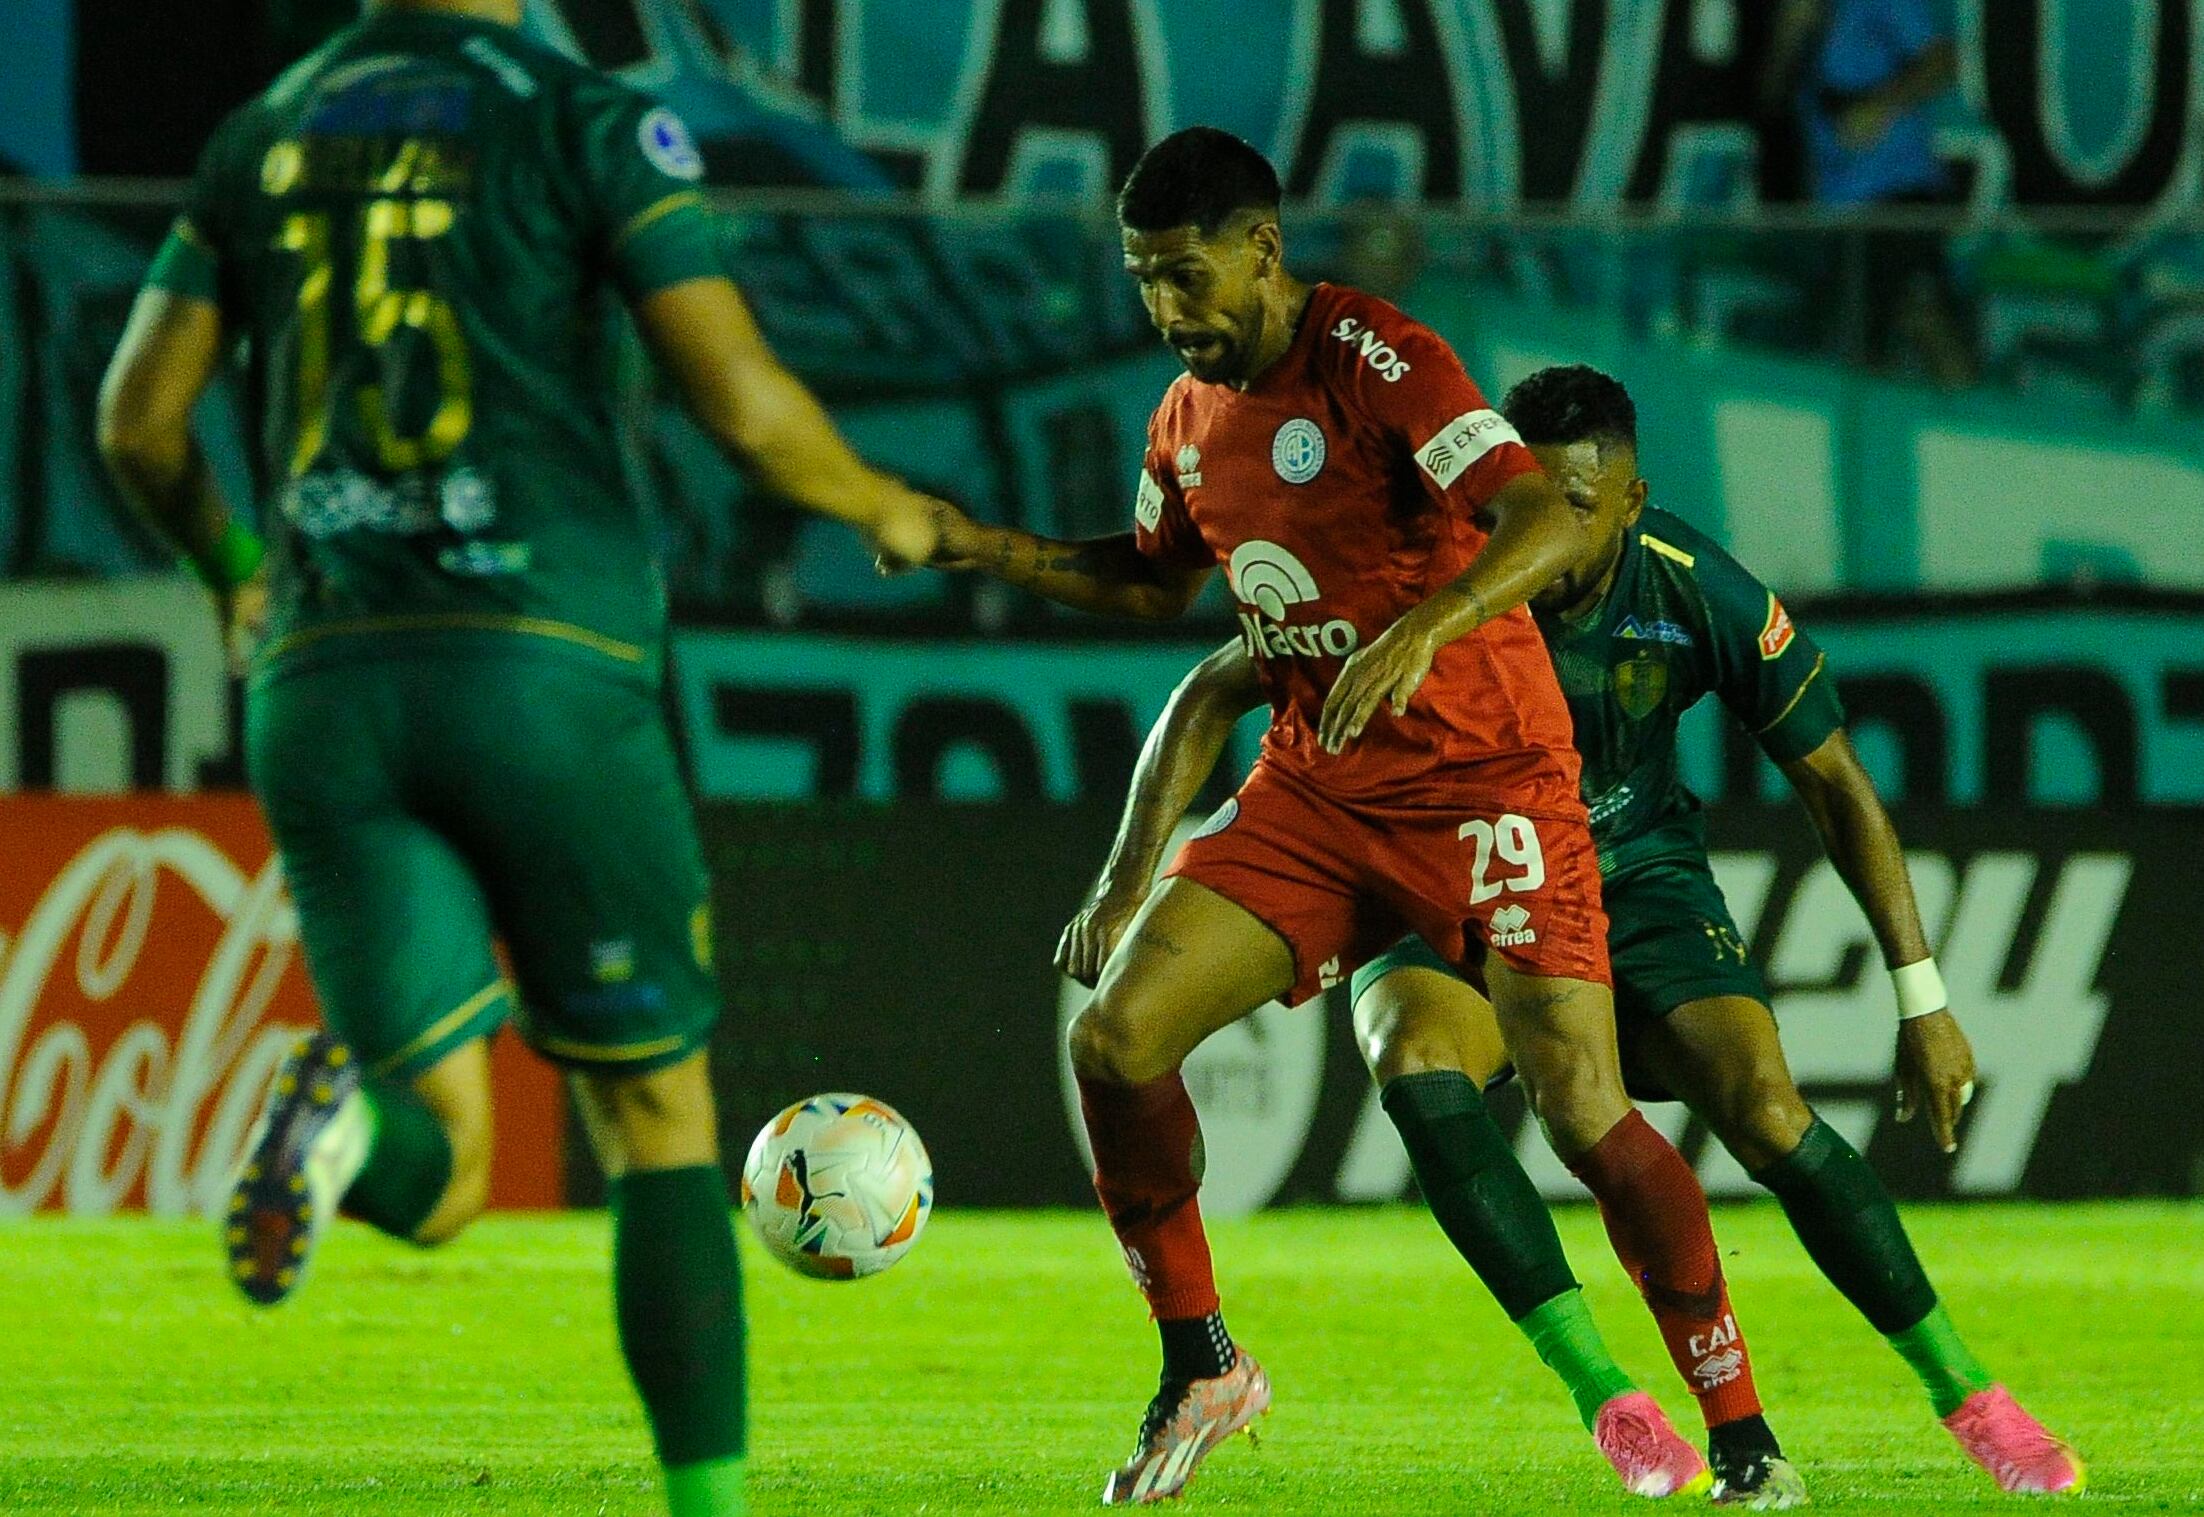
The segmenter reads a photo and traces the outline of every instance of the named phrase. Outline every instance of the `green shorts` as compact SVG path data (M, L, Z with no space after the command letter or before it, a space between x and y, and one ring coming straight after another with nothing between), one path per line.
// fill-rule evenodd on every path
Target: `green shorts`
M1731 917L1704 854L1693 857L1665 857L1629 867L1603 879L1602 900L1609 919L1608 947L1613 976L1618 1034L1627 1056L1633 1030L1659 1021L1684 1003L1715 997L1746 997L1767 1005L1768 991ZM1409 937L1355 973L1351 993L1357 999L1383 976L1409 966L1453 972L1420 938Z
M594 658L501 635L389 644L263 673L249 693L246 748L251 778L279 847L325 1021L377 1074L407 1079L512 1015L523 1036L544 1055L569 1066L641 1072L679 1061L709 1039L720 1001L710 970L706 877L687 796L656 699L644 681L597 665ZM494 944L503 944L513 981L501 970Z

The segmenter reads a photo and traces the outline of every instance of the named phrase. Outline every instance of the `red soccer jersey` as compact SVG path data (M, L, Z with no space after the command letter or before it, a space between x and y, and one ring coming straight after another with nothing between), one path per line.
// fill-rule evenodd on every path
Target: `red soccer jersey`
M1509 480L1539 467L1513 429L1488 403L1445 341L1386 302L1338 285L1316 285L1289 351L1245 390L1179 377L1154 413L1134 514L1140 551L1176 563L1223 566L1273 711L1264 758L1334 798L1411 804L1508 803L1515 809L1567 816L1580 810L1570 721L1548 654L1526 609L1520 607L1444 647L1404 717L1382 705L1358 739L1335 757L1318 745L1319 713L1345 658L1464 571L1488 538L1475 515Z

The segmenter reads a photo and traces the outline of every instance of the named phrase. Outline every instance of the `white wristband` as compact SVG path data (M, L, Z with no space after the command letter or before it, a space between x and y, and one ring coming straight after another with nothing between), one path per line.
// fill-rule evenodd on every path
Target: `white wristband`
M1899 1020L1908 1020L1946 1010L1948 1002L1945 984L1933 958L1926 959L1894 969L1890 972L1896 994Z

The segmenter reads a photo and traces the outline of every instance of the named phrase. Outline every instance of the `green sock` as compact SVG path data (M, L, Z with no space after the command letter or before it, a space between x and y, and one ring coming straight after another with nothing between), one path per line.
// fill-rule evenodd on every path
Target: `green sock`
M1517 1323L1545 1364L1561 1377L1587 1430L1593 1429L1599 1408L1612 1398L1634 1391L1635 1384L1611 1357L1585 1304L1581 1290L1573 1287L1524 1315Z
M1400 1133L1424 1198L1446 1236L1513 1321L1576 1286L1550 1214L1470 1080L1458 1071L1431 1071L1396 1077L1382 1087L1380 1102Z
M409 1085L371 1080L360 1091L373 1129L364 1163L344 1195L342 1210L397 1238L409 1241L442 1199L453 1173L453 1149L440 1121Z
M664 1471L671 1517L728 1517L746 1512L744 1489L745 1457L738 1456L678 1467L667 1467Z
M1828 1279L1918 1372L1940 1417L1991 1382L1951 1329L1887 1191L1868 1164L1841 1135L1817 1118L1791 1154L1753 1176L1776 1196L1810 1256Z
M1425 1200L1446 1236L1529 1340L1541 1359L1562 1378L1588 1430L1602 1403L1635 1387L1607 1352L1567 1262L1550 1213L1494 1122L1473 1082L1457 1071L1431 1071L1396 1077L1381 1088L1381 1103L1400 1133Z
M615 1302L621 1347L651 1426L675 1517L728 1517L743 1512L740 1465L746 1449L743 1315L740 1280L725 1176L716 1164L630 1173L613 1184Z
M1895 1351L1903 1357L1920 1379L1939 1418L1949 1416L1971 1395L1992 1385L1992 1377L1961 1341L1940 1302L1915 1326L1885 1336Z

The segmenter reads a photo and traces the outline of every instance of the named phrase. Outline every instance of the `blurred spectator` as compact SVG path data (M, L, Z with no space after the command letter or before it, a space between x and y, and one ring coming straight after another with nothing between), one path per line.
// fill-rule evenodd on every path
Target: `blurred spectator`
M1932 104L1956 82L1958 53L1937 0L1782 0L1764 83L1764 98L1792 100L1802 122L1810 189L1817 203L1837 207L1949 207L1960 198L1948 167L1935 153ZM1955 311L1942 232L1910 229L1872 232L1862 238L1861 270L1868 361L1883 368L1910 360L1938 383L1952 388L1971 381L1975 365Z

